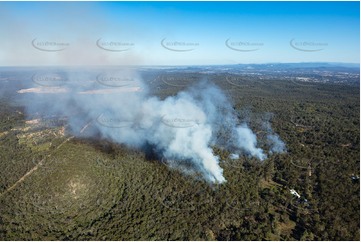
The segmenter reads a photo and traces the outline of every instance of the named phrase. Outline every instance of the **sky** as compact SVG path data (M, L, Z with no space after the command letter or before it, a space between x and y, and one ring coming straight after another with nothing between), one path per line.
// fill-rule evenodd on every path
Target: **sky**
M0 2L0 66L119 65L215 65L245 63L302 62L336 62L359 63L360 59L360 2Z

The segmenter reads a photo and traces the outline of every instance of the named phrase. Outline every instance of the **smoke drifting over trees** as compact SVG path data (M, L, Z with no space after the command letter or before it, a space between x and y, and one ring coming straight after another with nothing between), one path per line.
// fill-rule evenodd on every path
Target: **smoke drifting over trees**
M128 146L142 149L147 146L151 146L159 158L192 164L190 169L201 174L208 181L212 183L222 183L226 181L220 164L220 158L213 153L211 145L219 145L233 152L248 155L263 160L267 157L264 150L257 146L257 138L246 122L238 119L230 101L220 88L206 81L202 81L174 96L169 96L163 100L148 93L146 85L136 73L128 71L105 73L97 77L97 81L89 82L89 77L85 74L80 75L72 73L65 74L66 78L50 79L40 79L44 82L50 80L57 85L63 80L59 94L38 94L32 102L28 102L28 113L38 112L66 116L71 130L76 136L85 124L92 123L88 136L96 135ZM273 153L284 152L284 144L268 125L270 146ZM42 89L54 92L54 86L50 87L43 85ZM226 138L218 135L223 132L229 133ZM39 87L39 82L35 84Z

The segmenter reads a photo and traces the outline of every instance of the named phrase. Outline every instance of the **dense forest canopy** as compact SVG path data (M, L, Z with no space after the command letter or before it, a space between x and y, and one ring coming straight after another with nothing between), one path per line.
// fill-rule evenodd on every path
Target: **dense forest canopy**
M248 122L263 146L262 120L269 117L273 128L286 144L287 152L282 154L272 154L263 162L245 155L233 158L227 150L216 146L212 147L214 153L222 159L221 163L227 183L211 185L196 175L187 175L166 165L164 161L144 150L136 149L98 137L74 137L68 127L66 117L47 117L39 113L26 113L21 93L16 93L31 77L32 70L2 70L0 84L2 88L0 110L0 239L5 240L229 240L360 240L360 187L359 178L360 152L359 148L360 126L359 86L353 72L351 81L305 82L291 76L287 78L271 75L260 78L248 74L220 72L202 72L196 69L189 69L185 71L142 71L141 73L151 92L161 98L173 95L195 82L206 79L220 87L231 99L240 119Z

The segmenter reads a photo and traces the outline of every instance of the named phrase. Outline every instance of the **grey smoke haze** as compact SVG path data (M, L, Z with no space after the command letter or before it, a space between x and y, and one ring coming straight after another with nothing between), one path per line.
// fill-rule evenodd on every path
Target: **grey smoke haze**
M269 144L271 148L270 151L272 153L282 153L286 152L286 149L285 144L280 138L277 134L270 134L268 135L267 136L268 144Z
M273 115L269 113L266 115L266 119L263 123L263 127L265 130L267 134L267 144L268 144L270 148L269 153L285 153L286 151L286 146L284 142L280 139L279 135L274 132L271 126L270 120L272 119Z
M226 181L220 164L220 158L213 153L211 145L219 145L241 154L252 156L262 160L266 158L263 150L257 146L257 137L245 122L241 122L237 117L231 103L221 89L210 83L203 81L186 90L162 100L157 97L149 95L147 87L134 70L122 70L100 75L102 81L94 80L94 76L86 72L81 75L69 72L61 88L62 92L58 94L35 94L31 102L27 102L29 115L35 112L67 116L70 128L75 135L79 135L79 131L83 128L85 124L90 124L87 135L96 135L112 141L141 149L150 146L161 158L191 164L192 168L201 173L206 180L213 183L222 183ZM48 90L55 87L39 87ZM274 147L272 152L278 152Z
M243 124L237 127L238 141L239 146L242 150L251 155L261 160L265 160L266 156L261 148L257 148L257 138L255 134L252 131L246 124Z

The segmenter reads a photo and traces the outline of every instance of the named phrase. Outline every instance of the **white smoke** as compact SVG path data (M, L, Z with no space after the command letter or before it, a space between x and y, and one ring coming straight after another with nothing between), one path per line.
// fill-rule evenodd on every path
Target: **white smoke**
M261 160L265 160L266 156L261 148L257 148L257 138L255 134L252 131L246 124L243 124L238 127L237 128L238 139L239 147L244 151L252 156L253 156Z
M229 158L233 160L235 160L239 159L240 155L239 157L239 154L230 154Z
M267 134L267 144L268 144L270 148L269 153L285 153L286 151L286 146L284 142L281 139L278 134L274 133L274 132L271 126L270 121L271 120L273 115L269 113L267 114L266 115L266 119L263 123L263 130L264 128Z
M67 116L70 127L73 133L78 135L84 124L90 123L88 130L84 133L89 136L97 135L115 142L138 148L151 147L158 155L160 159L175 160L189 164L207 180L213 183L222 183L226 181L223 175L223 171L219 164L221 159L213 153L211 145L218 145L264 160L266 156L261 148L257 147L257 137L245 123L240 124L230 102L221 90L213 84L202 82L174 96L167 97L163 100L157 97L149 95L147 87L134 72L129 79L129 72L126 72L127 78L120 79L103 78L103 82L90 81L83 81L93 79L85 73L81 76L68 73L67 81L63 87L68 91L60 94L35 94L32 102L28 102L28 112L33 113L42 110L49 114ZM105 87L103 83L109 80L123 84L118 86ZM117 73L118 77L125 73ZM219 135L226 132L226 136Z
M286 148L285 144L280 138L277 134L269 134L268 136L267 134L267 139L268 143L270 146L271 147L270 152L273 153L284 153L286 152Z

